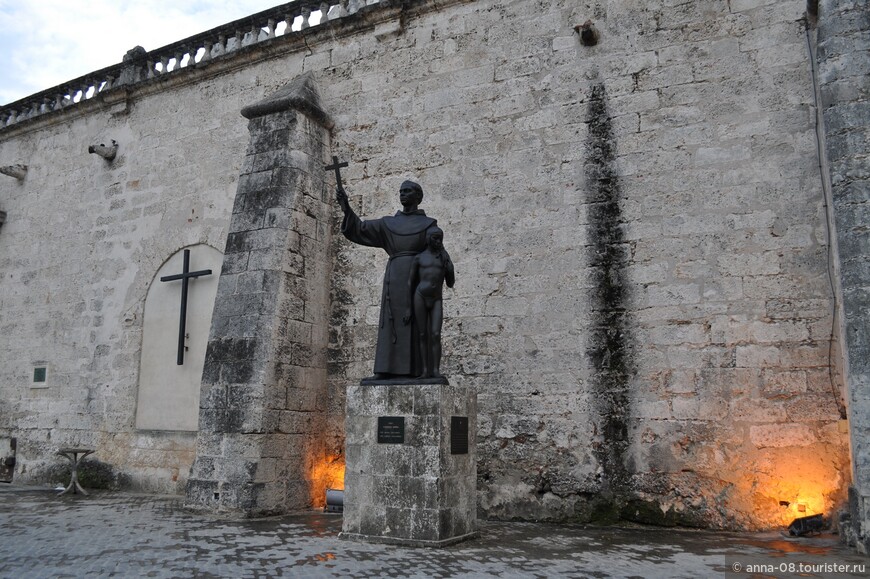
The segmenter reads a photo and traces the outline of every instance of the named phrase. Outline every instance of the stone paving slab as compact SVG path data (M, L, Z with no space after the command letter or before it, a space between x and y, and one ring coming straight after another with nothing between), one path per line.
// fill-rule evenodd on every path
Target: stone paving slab
M835 535L791 540L776 533L736 534L654 528L597 528L573 525L480 521L481 538L444 549L404 548L339 540L341 516L314 513L254 520L221 520L183 511L180 498L94 491L90 496L56 496L55 491L0 485L0 578L124 577L221 577L244 578L277 577L396 577L429 578L454 577L580 578L629 577L867 577L869 559L840 546ZM745 572L747 565L762 565L749 570L763 573L732 573L735 563ZM831 565L864 566L841 573ZM798 573L800 564L813 565L808 572Z

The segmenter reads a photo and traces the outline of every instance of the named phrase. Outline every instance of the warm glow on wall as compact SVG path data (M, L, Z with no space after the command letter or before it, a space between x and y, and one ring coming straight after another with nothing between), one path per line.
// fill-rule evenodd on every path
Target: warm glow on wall
M322 506L325 504L325 495L326 489L344 489L344 484L345 464L343 455L327 455L321 460L313 465L312 472L312 480L313 484L312 493L312 500L315 505Z
M753 497L756 524L760 527L788 526L794 519L822 514L829 518L843 500L842 490L847 483L842 472L837 471L823 453L815 453L806 448L789 448L761 453L752 465L752 475L744 479L737 486L742 488L743 492Z
M788 524L795 519L820 514L826 514L825 501L822 491L813 492L805 491L797 496L796 500L793 503L786 500L781 500L780 504L782 508L782 518L783 524Z

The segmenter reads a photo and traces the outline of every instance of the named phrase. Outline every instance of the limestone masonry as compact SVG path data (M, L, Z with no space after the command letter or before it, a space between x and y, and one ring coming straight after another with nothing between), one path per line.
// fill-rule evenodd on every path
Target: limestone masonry
M371 373L385 254L350 244L339 235L333 175L322 169L334 156L350 163L342 175L353 207L365 218L395 213L400 182L409 177L423 185L425 213L438 220L457 271L456 289L445 291L444 372L456 387L477 392L477 509L480 517L546 520L622 520L731 529L779 528L796 517L824 513L864 551L870 546L870 391L867 325L868 235L870 8L865 0L646 0L642 1L428 0L361 2L289 3L153 51L133 50L117 65L0 108L0 447L15 450L14 481L38 483L53 477L58 446L89 446L118 483L135 489L184 494L189 507L254 515L322 505L324 490L343 484L345 392ZM178 412L198 423L195 432L161 419L160 403L186 379L174 356L156 355L142 334L152 316L145 299L179 251L192 248L221 262L214 306L191 310L186 350L203 366L199 404ZM175 348L179 284L161 326ZM113 161L87 151L117 142ZM165 377L142 397L141 380L156 375ZM159 417L137 425L137 415Z

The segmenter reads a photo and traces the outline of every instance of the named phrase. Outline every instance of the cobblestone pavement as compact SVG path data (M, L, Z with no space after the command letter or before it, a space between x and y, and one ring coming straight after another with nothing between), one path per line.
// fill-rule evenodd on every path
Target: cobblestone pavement
M0 578L119 577L291 577L296 578L319 577L699 577L867 577L870 560L839 545L835 536L787 540L779 534L732 534L652 528L593 528L584 526L481 521L481 538L445 549L418 549L349 542L336 538L341 526L341 516L316 513L256 520L221 520L183 511L180 497L94 492L88 496L56 496L54 491L1 485L0 490ZM833 565L863 565L864 569L842 571ZM811 565L805 573L799 573L801 564ZM730 572L738 564L742 573Z

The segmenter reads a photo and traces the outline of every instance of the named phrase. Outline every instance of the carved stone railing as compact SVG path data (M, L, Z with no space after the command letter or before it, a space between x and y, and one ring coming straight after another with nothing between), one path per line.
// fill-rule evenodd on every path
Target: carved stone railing
M128 52L121 63L99 70L0 107L0 129L52 112L74 106L120 86L129 86L168 76L195 65L205 65L210 60L222 58L251 45L266 42L282 36L301 34L307 29L354 14L366 5L382 3L380 0L297 0L237 20L149 52L139 47Z

